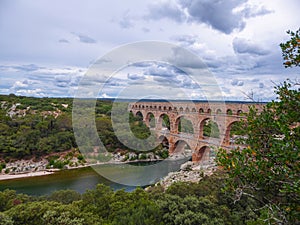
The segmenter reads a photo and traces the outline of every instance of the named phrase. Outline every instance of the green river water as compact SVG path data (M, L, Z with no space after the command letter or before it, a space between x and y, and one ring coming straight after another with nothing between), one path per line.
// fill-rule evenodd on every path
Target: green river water
M164 160L163 162L155 163L145 163L123 164L113 164L99 165L92 168L88 167L76 169L60 171L50 175L15 179L11 180L6 180L0 181L0 191L8 188L16 190L19 193L23 193L31 195L44 195L49 194L56 190L69 189L75 190L81 193L85 192L88 189L93 189L99 183L101 183L109 186L115 190L124 188L127 191L132 191L138 186L144 186L158 181L170 172L179 170L181 164L188 160L186 159L182 159L180 160L170 160L172 161Z

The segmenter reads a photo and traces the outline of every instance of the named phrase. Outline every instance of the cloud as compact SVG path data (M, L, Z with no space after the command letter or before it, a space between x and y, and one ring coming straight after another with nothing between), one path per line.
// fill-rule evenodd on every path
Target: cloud
M73 32L71 33L76 36L79 40L80 42L85 43L92 44L97 42L97 41L90 37L86 35L80 34Z
M186 9L189 15L189 20L193 22L204 23L210 26L215 29L220 31L226 34L230 34L233 30L237 29L238 30L242 30L245 26L245 22L243 21L243 17L241 13L236 12L232 11L246 1L244 0L193 0L187 1L181 0L180 2L185 10Z
M40 67L34 64L29 64L25 65L21 65L13 66L11 67L20 71L30 72L38 70L43 68L44 67Z
M57 42L62 43L69 43L69 41L65 39L61 39Z
M191 54L187 54L187 52L181 48L173 48L173 54L171 58L169 59L172 63L180 68L187 69L198 69L207 68L207 66L196 56L192 56Z
M183 74L183 71L182 71L175 67L170 65L164 64L154 63L149 67L148 67L144 73L144 75L158 76L159 77L170 78L178 75Z
M175 21L179 23L187 22L190 23L202 23L206 24L214 29L226 34L230 34L235 30L239 31L243 30L246 24L245 19L265 15L270 13L274 11L269 10L262 6L251 5L247 4L248 0L176 0L171 0L153 4L148 7L149 14L144 18L148 19L157 20L164 18L167 18Z
M242 54L247 54L262 55L266 55L270 52L269 51L265 49L257 44L256 44L249 40L247 40L243 38L234 38L233 43L233 48L235 52L235 53Z
M128 79L133 80L144 80L145 78L145 76L140 74L132 74L128 73L127 76Z
M134 25L132 19L129 14L130 10L127 10L123 15L120 21L119 22L120 27L124 29L132 28Z
M176 1L162 1L164 2L154 3L148 6L148 13L144 18L147 20L159 20L165 18L173 20L179 23L184 21L186 20L186 16L184 12L180 6Z
M143 27L142 30L144 33L149 33L150 31L150 29L145 27Z
M244 84L244 82L242 80L234 79L231 81L231 85L234 86L243 86Z
M255 5L253 6L246 4L245 8L241 10L241 13L247 18L255 17L260 16L266 15L271 13L275 13L273 12L275 11L267 9L263 6L258 7L258 6Z
M261 88L261 89L265 87L263 83L259 83L259 88Z

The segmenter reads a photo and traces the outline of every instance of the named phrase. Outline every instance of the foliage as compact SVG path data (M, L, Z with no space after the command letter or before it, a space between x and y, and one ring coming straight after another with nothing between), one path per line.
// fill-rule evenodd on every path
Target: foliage
M284 62L285 63L283 63L285 67L300 66L300 27L296 32L290 31L290 30L286 33L290 35L290 40L286 41L285 43L281 43L280 46L282 50L282 54Z
M148 191L138 188L131 192L126 192L123 190L114 191L110 188L101 184L97 185L95 189L89 190L82 194L69 190L63 190L52 193L48 196L36 197L31 197L14 192L16 191L6 190L0 193L1 201L0 218L1 224L84 224L88 225L101 224L122 225L129 224L134 225L138 224L142 225L163 224L169 225L180 224L211 224L222 225L220 224L233 225L246 224L257 218L257 215L250 211L250 206L256 204L246 197L236 204L232 204L231 196L222 192L221 189L226 178L223 173L217 173L209 177L204 177L202 181L198 183L174 183L166 192L158 186L150 188ZM9 202L16 202L15 199L19 199L16 205Z
M278 96L278 101L273 101L267 104L261 113L258 113L257 109L251 107L244 128L249 137L240 142L248 147L233 150L228 153L224 150L220 150L218 154L218 162L227 172L230 178L228 188L236 192L236 201L245 195L251 196L259 202L261 206L262 221L268 224L296 224L300 222L299 206L300 198L300 169L299 165L300 159L299 149L300 145L300 89L293 87L291 83L285 82L281 85L276 87L276 93Z

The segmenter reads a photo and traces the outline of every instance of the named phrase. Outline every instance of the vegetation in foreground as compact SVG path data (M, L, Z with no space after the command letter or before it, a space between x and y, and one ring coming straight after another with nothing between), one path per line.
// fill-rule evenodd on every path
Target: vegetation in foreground
M214 224L215 225L230 224L234 225L250 223L254 224L259 214L251 209L251 207L257 207L256 203L245 195L239 202L233 205L233 196L221 191L224 181L224 175L220 173L204 178L200 183L178 183L174 184L164 191L161 186L150 187L148 191L139 188L129 194L123 190L113 191L108 187L103 185L98 185L95 189L86 191L83 195L71 190L63 190L55 192L48 196L33 197L22 194L17 194L12 190L6 190L0 193L0 224L5 225L13 224L15 225L34 224L38 225L43 224L62 224L66 225L83 224L89 224L94 225L98 224L135 225L171 224L208 225Z

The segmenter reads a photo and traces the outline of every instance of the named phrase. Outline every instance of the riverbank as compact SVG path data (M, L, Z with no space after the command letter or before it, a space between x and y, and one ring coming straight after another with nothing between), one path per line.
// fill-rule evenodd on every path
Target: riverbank
M0 180L6 180L22 178L32 177L41 176L49 175L55 173L52 171L35 171L37 172L32 172L16 174L1 174L0 176Z

